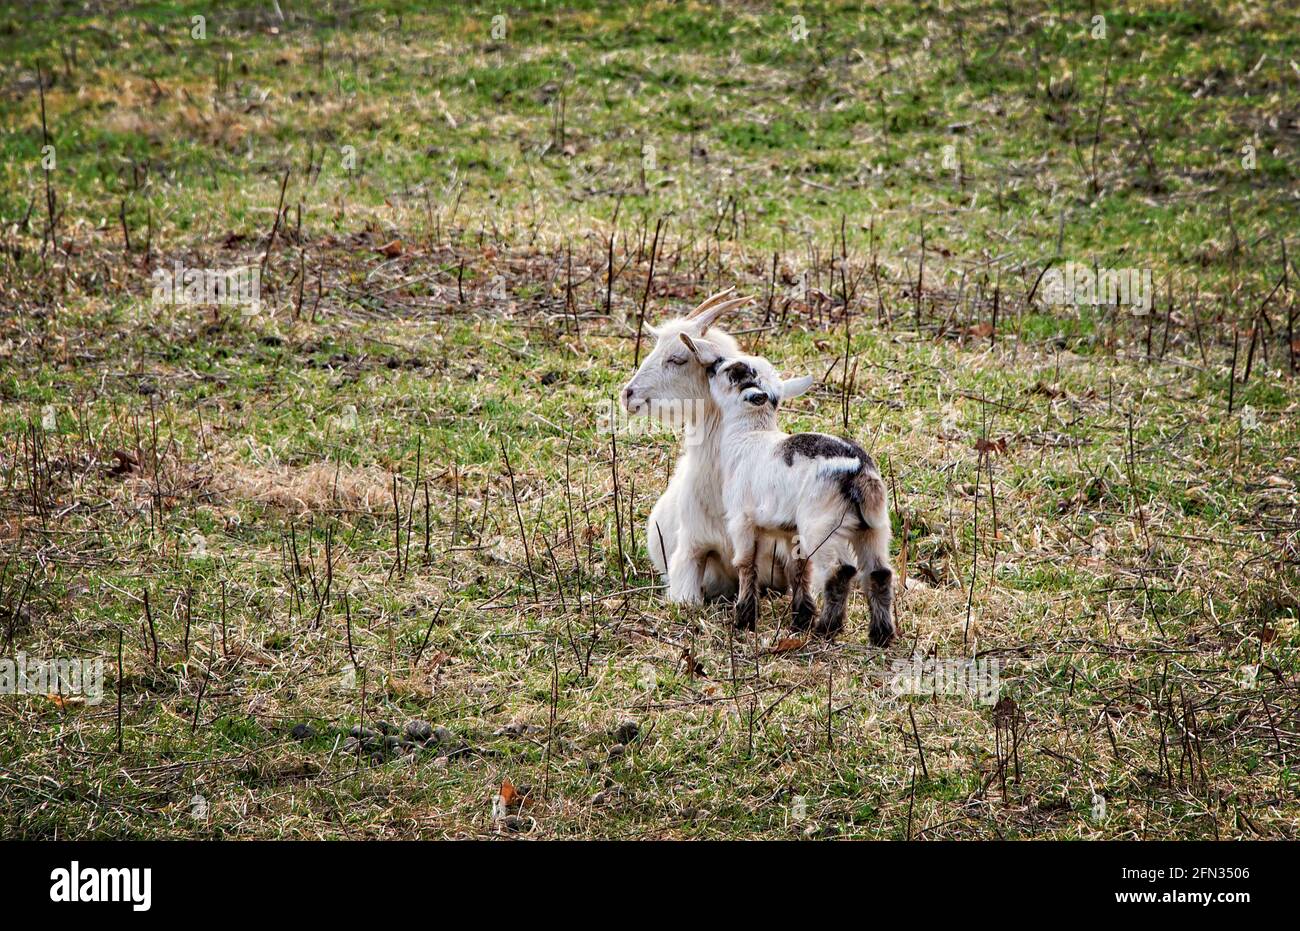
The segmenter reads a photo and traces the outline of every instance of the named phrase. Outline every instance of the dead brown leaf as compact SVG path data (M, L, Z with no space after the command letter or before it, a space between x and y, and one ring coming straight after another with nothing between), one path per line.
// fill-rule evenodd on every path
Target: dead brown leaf
M1002 437L990 440L981 437L973 444L976 451L982 454L997 453L1001 454L1006 452L1008 445L1007 437Z
M777 655L795 651L805 646L807 642L806 638L794 637L783 637L773 645L765 652L771 655Z
M693 654L689 648L683 648L681 657L685 664L685 669L689 679L700 678L707 678L707 675L702 665L698 663Z
M139 462L134 456L122 450L113 450L111 454L115 461L114 466L110 469L108 474L113 477L120 477L131 473L139 469Z

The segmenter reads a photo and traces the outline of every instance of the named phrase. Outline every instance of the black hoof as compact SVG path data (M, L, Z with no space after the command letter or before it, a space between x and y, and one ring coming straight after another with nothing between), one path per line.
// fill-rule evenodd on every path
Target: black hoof
M842 632L844 625L844 621L843 617L834 617L830 618L822 617L817 622L813 629L814 633L820 636L834 636Z
M816 608L815 602L810 597L803 597L792 602L791 609L791 624L793 628L800 630L807 630L812 626Z

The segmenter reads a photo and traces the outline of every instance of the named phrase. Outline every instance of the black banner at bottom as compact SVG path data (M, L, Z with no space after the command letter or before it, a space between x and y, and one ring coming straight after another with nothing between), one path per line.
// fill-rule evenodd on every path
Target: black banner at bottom
M111 914L129 921L159 916L340 918L351 914L426 917L457 907L499 909L539 896L595 915L655 904L690 920L714 914L723 900L729 921L751 909L764 917L781 906L815 908L820 901L841 909L848 899L912 901L930 918L1008 905L1086 913L1199 909L1223 917L1258 904L1281 905L1283 884L1293 876L1293 843L1037 842L958 843L448 842L258 842L10 842L0 845L0 890L9 909Z

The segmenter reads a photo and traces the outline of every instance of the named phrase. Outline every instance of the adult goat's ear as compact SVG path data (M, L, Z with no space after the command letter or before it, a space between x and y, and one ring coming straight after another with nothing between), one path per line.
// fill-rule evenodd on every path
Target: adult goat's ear
M810 376L805 375L787 380L783 380L781 384L781 396L784 401L802 395L812 386L814 379Z
M700 364L707 367L720 359L721 355L716 345L706 340L699 338L693 338L685 333L680 333L679 337Z

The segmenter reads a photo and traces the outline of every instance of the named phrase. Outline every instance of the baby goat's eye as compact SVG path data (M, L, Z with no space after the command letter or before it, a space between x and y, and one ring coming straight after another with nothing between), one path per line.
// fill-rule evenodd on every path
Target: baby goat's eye
M675 366L685 365L687 360L685 356L674 356L667 359L667 364Z

